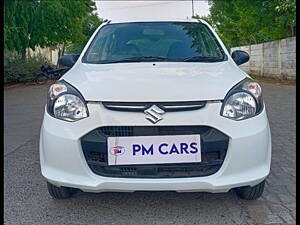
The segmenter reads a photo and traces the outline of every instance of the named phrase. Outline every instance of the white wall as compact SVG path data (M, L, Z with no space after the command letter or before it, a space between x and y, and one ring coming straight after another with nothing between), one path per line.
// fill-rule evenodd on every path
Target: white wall
M264 43L255 45L243 46L231 48L231 52L235 50L243 50L247 52L250 56L250 61L240 66L244 71L250 74L269 77L276 77L286 79L296 79L296 37L290 37L288 38Z
M53 64L53 65L57 65L59 50L57 49L48 48L44 48L36 47L34 51L33 50L28 48L27 51L27 55L34 56L41 55L45 57L45 58L49 60L49 62Z

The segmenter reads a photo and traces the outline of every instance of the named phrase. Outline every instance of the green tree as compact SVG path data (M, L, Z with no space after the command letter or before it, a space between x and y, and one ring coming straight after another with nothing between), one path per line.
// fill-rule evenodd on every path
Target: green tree
M11 0L9 1L4 1L4 42L5 48L9 50L16 51L24 55L26 47L34 47L36 44L32 38L29 38L32 36L32 32L34 16L36 11L36 3L33 1L27 1L25 2L21 1Z
M24 55L27 47L34 49L36 46L45 47L65 46L71 43L78 43L86 41L89 27L87 25L88 18L93 18L93 24L100 23L100 19L93 13L96 8L94 0L62 0L28 0L24 1L20 0L11 0L7 1L4 1L4 45L6 49L20 53Z
M207 20L216 30L227 47L231 47L243 45L254 44L283 38L294 35L295 27L295 17L296 19L295 10L296 6L294 0L229 0L225 1L215 0L209 0L210 8L210 15L206 17L202 17L202 19Z
M84 35L82 40L79 40L75 42L70 43L67 47L67 52L77 54L81 53L81 52L89 39L93 33L102 22L99 18L97 14L91 13L83 20L83 27L82 34Z
M293 36L295 35L296 25L296 5L295 1L280 0L275 9L277 11L278 21L283 27L288 27L289 29L289 36Z

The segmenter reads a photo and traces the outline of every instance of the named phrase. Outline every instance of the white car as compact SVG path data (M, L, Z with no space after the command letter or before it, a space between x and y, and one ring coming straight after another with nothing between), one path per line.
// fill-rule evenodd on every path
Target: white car
M233 188L239 197L246 199L256 199L262 195L266 178L270 172L271 156L271 140L269 124L260 85L237 66L249 60L249 55L242 51L234 51L231 56L218 36L206 22L192 19L165 20L105 21L95 32L80 55L66 55L61 58L61 64L72 68L57 82L50 87L40 135L40 159L42 175L46 178L50 195L54 198L65 198L70 197L80 190L84 192L114 192L155 191L199 192L227 192Z

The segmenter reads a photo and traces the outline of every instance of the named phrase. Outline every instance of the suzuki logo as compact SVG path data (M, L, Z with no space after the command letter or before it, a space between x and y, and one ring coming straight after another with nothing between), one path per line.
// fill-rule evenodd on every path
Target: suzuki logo
M155 105L152 106L143 112L146 114L146 119L147 119L153 123L154 124L163 119L164 118L160 115L162 115L166 112L164 111Z

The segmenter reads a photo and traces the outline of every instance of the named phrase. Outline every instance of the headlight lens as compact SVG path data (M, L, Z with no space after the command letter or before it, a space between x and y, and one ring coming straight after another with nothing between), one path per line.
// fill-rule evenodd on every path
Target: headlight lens
M68 121L75 121L87 117L87 110L85 105L82 100L78 97L74 95L70 94L65 94L56 99L53 108L54 115L56 118Z
M251 117L255 115L257 106L254 97L252 97L249 93L243 92L239 92L230 96L227 100L223 110L223 116L234 119L239 120L249 117Z
M88 111L84 100L80 93L76 89L70 85L63 81L52 84L49 90L48 100L47 105L48 113L54 117L63 120L71 122L77 121L84 118L88 117Z
M247 78L237 85L231 90L229 92L225 98L221 111L221 115L228 118L235 120L241 120L249 118L255 116L261 112L263 107L262 93L260 85L249 78Z

